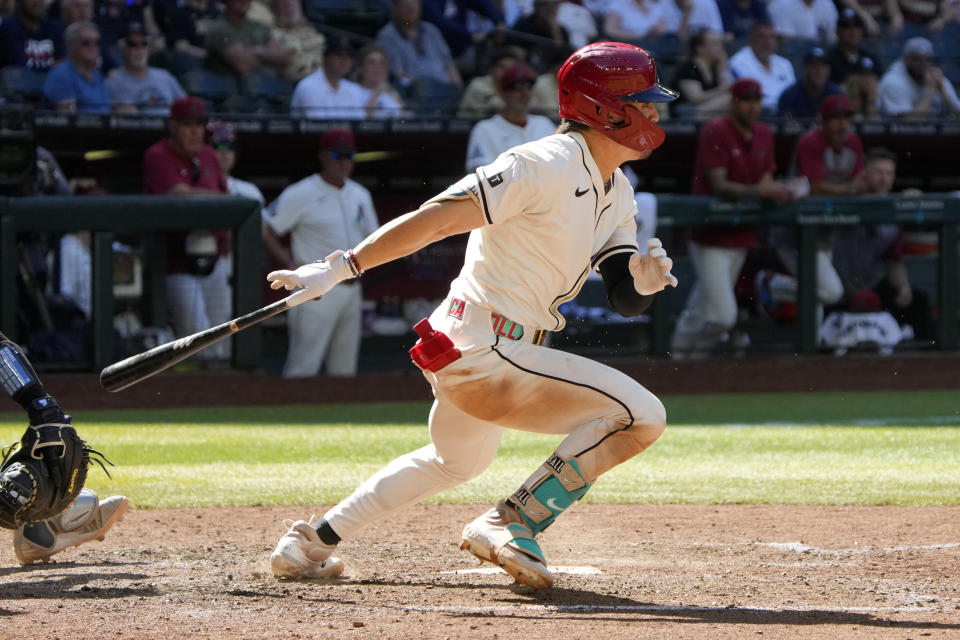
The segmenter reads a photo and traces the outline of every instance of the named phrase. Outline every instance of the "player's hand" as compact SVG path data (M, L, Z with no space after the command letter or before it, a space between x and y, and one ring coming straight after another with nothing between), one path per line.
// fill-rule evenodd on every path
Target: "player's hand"
M337 250L323 260L303 265L294 270L277 270L268 274L267 279L274 290L282 288L289 290L300 288L308 289L320 296L331 290L336 284L354 276L344 258L344 251Z
M629 269L634 281L634 285L639 294L650 295L659 292L667 286L677 287L678 280L671 272L673 263L662 246L661 241L657 238L652 238L647 241L648 252L644 255L636 254L629 259Z

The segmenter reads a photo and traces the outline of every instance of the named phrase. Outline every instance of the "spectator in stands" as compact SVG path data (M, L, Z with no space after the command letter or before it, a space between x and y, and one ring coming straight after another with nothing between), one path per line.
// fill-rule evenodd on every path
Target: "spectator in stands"
M608 39L639 44L644 39L662 35L668 33L668 21L665 9L666 4L673 0L624 0L609 6L603 20L603 32Z
M273 38L269 27L262 23L254 21L247 17L252 0L226 0L224 15L212 22L205 37L205 44L207 52L206 64L209 68L218 73L242 76L248 73L259 71L268 71L280 75L289 63L292 51Z
M505 70L501 75L499 81L500 92L505 106L498 114L490 118L476 123L470 133L467 150L466 165L467 172L473 172L476 168L493 162L501 153L516 145L536 140L553 134L556 128L553 122L547 117L530 113L531 92L535 76L532 70L525 65L519 64Z
M489 117L500 111L503 107L503 102L497 87L500 75L507 69L523 61L524 51L518 47L505 47L496 51L491 58L488 74L475 77L468 84L461 98L457 112L457 117L467 119L480 119Z
M855 195L865 191L863 148L860 139L850 126L851 106L847 97L841 94L826 97L819 108L820 126L802 135L797 143L792 174L805 177L809 181L811 195ZM777 307L785 302L795 305L797 297L797 277L798 269L796 227L775 227L771 233L771 241L787 273L762 270L756 274L757 297L763 312L775 319L779 313ZM833 264L836 229L822 227L818 241L816 272L816 289L819 302L828 306L837 303L843 295L843 286Z
M206 57L205 36L214 20L221 16L215 0L153 0L152 6L156 22L164 35L167 47L171 50L185 54L201 61Z
M65 27L76 22L88 22L94 20L94 5L93 0L62 0L60 7L61 20Z
M898 225L887 224L874 226L858 225L844 226L838 230L835 244L834 264L843 285L845 306L849 308L854 301L874 299L877 309L890 312L901 324L911 324L917 339L931 339L934 333L929 296L924 291L913 290L903 257L902 229ZM864 193L884 195L891 193L896 174L897 156L892 152L881 147L868 150L865 158Z
M837 34L837 41L834 47L829 51L830 81L842 86L851 74L861 66L861 60L865 57L871 58L872 67L877 73L881 72L877 65L877 57L865 49L862 45L864 34L863 22L857 13L848 8L843 10L838 19L836 28Z
M261 191L254 183L237 178L231 175L236 163L236 157L237 137L233 126L225 122L212 122L207 125L207 142L214 151L218 160L222 172L226 178L227 193L244 197L258 201L262 207L265 201Z
M900 6L904 21L913 25L922 27L933 34L942 30L946 24L954 19L955 4L944 0L900 0Z
M825 97L837 94L842 94L842 89L837 85L829 81L830 68L826 52L817 45L805 54L803 62L802 76L800 80L784 90L778 102L778 111L780 115L796 118L815 118Z
M914 120L925 120L960 114L960 101L952 84L944 75L941 69L933 65L934 48L930 41L922 37L908 39L904 45L902 58L893 63L881 79L878 89L878 107L881 114Z
M681 40L687 41L691 34L703 29L708 29L719 33L723 31L722 19L720 15L716 0L658 0L666 23L666 34L674 35Z
M796 81L793 65L790 61L775 53L778 43L777 33L769 22L756 22L753 27L747 44L730 58L729 71L733 79L750 78L756 79L763 88L763 108L770 110L775 110L782 92Z
M289 266L307 263L328 255L340 246L352 246L378 227L378 221L369 190L350 179L356 147L352 131L345 129L329 129L321 136L318 172L286 188L264 212L263 235L265 246L278 264ZM349 376L356 375L361 334L362 291L358 279L327 293L322 299L300 305L286 313L289 345L283 376L289 378L317 375L322 365L327 375ZM290 237L289 251L280 240L287 233Z
M273 30L273 39L291 51L290 60L281 72L282 76L291 81L297 82L319 68L323 63L325 37L304 17L300 0L273 0L272 5L275 20Z
M569 55L558 51L545 71L537 76L533 86L530 111L539 115L544 115L555 121L559 121L559 98L557 82L558 71Z
M486 41L487 35L483 31L472 29L475 20L468 20L471 13L487 19L492 23L495 31L502 31L505 27L505 17L496 3L491 0L461 0L457 2L448 2L448 0L422 0L422 15L424 20L436 26L443 36L453 57L457 59L465 58L476 59L475 47Z
M868 56L862 56L859 61L858 65L848 77L843 86L844 93L850 98L853 119L858 121L867 120L877 120L879 116L877 105L877 101L879 81L879 74L874 59Z
M898 0L840 0L840 6L845 8L843 14L848 10L858 17L868 38L877 38L884 33L894 37L898 36L903 28L903 17Z
M55 67L48 73L43 85L44 96L54 107L57 111L72 113L96 113L105 114L110 112L110 100L101 71L97 68L100 58L100 38L97 26L89 22L78 22L69 26L65 33L67 59Z
M378 45L387 52L393 74L403 86L408 86L415 81L431 82L458 90L463 87L463 81L446 43L437 27L420 19L421 13L420 0L392 0L391 9L391 21L378 32L376 40Z
M832 0L770 0L768 10L776 32L782 37L803 39L811 41L831 43L836 40L836 27L838 15L837 9Z
M114 111L121 113L168 116L171 103L186 95L179 83L167 70L148 66L149 46L147 32L139 25L133 25L125 38L120 41L122 67L112 70L104 82Z
M758 198L783 204L793 199L790 190L772 177L775 170L774 138L770 127L758 121L762 111L762 89L759 82L751 78L740 78L731 87L732 100L730 114L710 122L700 132L695 164L693 191L694 195L711 195L735 199ZM734 287L749 248L756 246L758 241L757 229L749 227L718 229L699 227L692 230L689 252L698 276L675 329L672 341L673 356L678 358L703 356L709 354L735 325L737 318L737 306Z
M567 31L571 48L578 49L590 43L598 40L598 29L597 20L588 8L581 5L579 0L561 2L558 8L557 19L559 24Z
M353 64L353 49L348 39L336 38L330 41L324 54L324 62L321 68L302 79L296 86L291 99L290 110L292 116L319 119L363 119L366 115L365 108L369 98L368 92L359 85L345 78Z
M368 44L358 53L357 62L356 81L367 93L365 108L366 117L372 119L401 118L405 113L402 99L389 81L389 60L385 51L375 44Z
M559 9L561 0L534 0L532 12L518 19L513 26L513 31L530 36L535 36L541 40L522 39L515 37L511 39L512 43L524 47L528 52L527 63L538 72L542 72L553 58L560 52L571 52L572 48L569 34L566 29L559 21Z
M0 68L13 65L26 67L35 71L46 72L66 56L63 25L59 21L45 16L46 5L44 0L16 0L15 13L0 22Z
M671 115L691 116L701 120L711 119L729 111L730 97L730 83L725 74L727 58L723 45L721 33L704 29L696 32L690 39L690 57L678 64L672 85L679 90L680 98L669 104Z
M167 237L167 267L165 279L168 311L174 331L182 337L227 321L230 317L230 297L228 249L228 233L222 230L212 231L195 230L190 232L168 232ZM145 152L143 166L143 182L145 193L154 195L207 196L227 193L227 183L214 150L205 144L206 116L203 101L195 97L183 97L172 104L168 121L168 137L154 144ZM228 355L228 344L224 341L205 350L200 355L204 359L224 361Z
M158 51L164 47L163 39L154 19L149 0L100 0L94 4L95 11L94 22L98 27L101 35L101 50L102 62L100 68L103 73L107 73L121 64L117 49L119 40L123 38L131 24L143 25L147 33L151 51Z
M769 23L770 19L767 9L767 3L763 0L716 0L722 18L724 31L727 39L737 40L748 37L756 23Z

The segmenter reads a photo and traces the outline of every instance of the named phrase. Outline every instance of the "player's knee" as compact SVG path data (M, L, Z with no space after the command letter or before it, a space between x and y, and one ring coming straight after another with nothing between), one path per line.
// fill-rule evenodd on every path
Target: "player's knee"
M666 428L666 411L661 401L651 395L642 412L638 413L628 431L631 436L630 444L634 450L633 455L640 453L654 443L664 432Z

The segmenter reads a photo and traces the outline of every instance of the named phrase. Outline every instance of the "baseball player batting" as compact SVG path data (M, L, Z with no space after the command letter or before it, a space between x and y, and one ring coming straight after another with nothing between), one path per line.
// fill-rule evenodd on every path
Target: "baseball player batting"
M645 312L654 294L677 283L670 259L654 238L642 254L637 247L633 191L619 165L647 157L665 140L654 103L672 101L678 94L660 85L654 60L644 49L621 43L594 43L575 52L558 71L560 127L554 135L512 148L421 206L381 227L353 249L335 252L322 261L267 275L273 289L302 287L319 295L370 268L395 260L451 235L470 232L464 264L442 305L415 327L421 338L410 353L433 388L435 400L429 415L430 444L393 460L315 523L295 521L270 556L273 574L287 579L340 576L344 563L331 554L341 540L353 538L365 525L479 475L493 462L505 427L565 436L555 451L514 493L464 527L461 548L502 568L524 586L547 589L555 582L536 537L590 488L604 472L649 448L665 429L665 408L653 394L627 375L586 358L541 346L546 332L563 330L565 322L557 307L576 296L591 269L600 271L612 307L627 317Z

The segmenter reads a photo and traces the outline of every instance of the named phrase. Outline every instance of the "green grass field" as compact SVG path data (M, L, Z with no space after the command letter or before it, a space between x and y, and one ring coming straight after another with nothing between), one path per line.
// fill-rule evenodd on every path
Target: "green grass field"
M921 392L737 394L664 397L671 428L650 450L604 475L584 500L599 503L742 503L960 505L960 392L926 391ZM110 480L98 469L92 470L87 484L102 494L123 493L139 508L233 505L326 504L336 502L393 457L428 443L425 403L333 405L78 412L74 419L83 437L117 463ZM488 503L511 492L556 448L558 437L507 431L495 464L476 480L435 497L434 502ZM14 442L25 427L22 413L0 412L0 442Z

